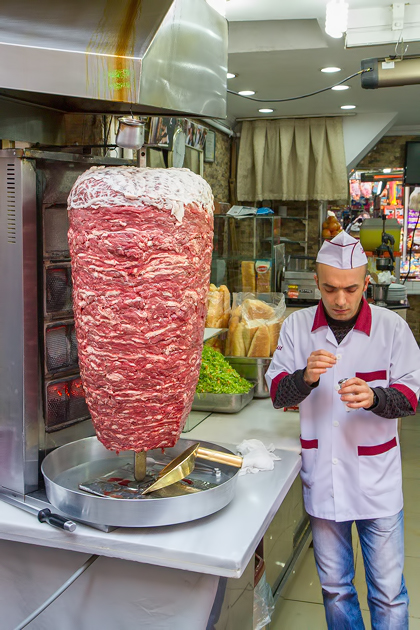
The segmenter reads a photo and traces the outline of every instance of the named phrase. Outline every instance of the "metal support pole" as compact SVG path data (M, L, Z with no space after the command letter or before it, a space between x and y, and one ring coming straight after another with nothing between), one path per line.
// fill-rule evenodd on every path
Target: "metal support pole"
M402 257L402 261L405 265L407 257L407 247L408 229L409 207L410 187L406 186L404 189L404 204L403 227L403 240Z
M137 482L143 481L146 475L146 451L135 453L134 460L134 476Z

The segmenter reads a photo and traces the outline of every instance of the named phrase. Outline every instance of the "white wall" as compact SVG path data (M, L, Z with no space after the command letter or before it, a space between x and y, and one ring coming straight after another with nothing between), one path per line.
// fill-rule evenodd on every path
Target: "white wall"
M361 160L377 143L386 133L392 126L398 115L395 111L386 113L368 114L358 114L355 116L343 117L343 128L346 162L348 171L354 168Z

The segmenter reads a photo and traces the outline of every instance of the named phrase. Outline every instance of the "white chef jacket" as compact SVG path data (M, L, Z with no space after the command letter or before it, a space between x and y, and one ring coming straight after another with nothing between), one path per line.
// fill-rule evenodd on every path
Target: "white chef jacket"
M285 320L281 330L278 345L265 378L274 400L278 384L283 377L305 367L309 356L314 351L323 349L335 354L337 363L321 375L320 382L300 405L302 460L301 474L305 507L308 513L316 517L338 521L379 518L394 515L403 507L400 446L397 430L397 419L384 419L365 409L346 411L345 403L341 400L336 387L342 378L360 377L371 386L394 387L405 395L415 410L420 390L420 350L406 322L395 313L385 308L372 306L364 300L354 327L339 345L328 325L322 304L296 311Z

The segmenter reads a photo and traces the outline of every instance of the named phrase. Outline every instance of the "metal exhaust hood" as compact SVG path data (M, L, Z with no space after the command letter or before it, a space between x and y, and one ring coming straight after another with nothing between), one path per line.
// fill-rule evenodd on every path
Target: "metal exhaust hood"
M227 23L205 0L53 0L0 0L0 96L68 112L121 113L201 116L219 118L226 117Z

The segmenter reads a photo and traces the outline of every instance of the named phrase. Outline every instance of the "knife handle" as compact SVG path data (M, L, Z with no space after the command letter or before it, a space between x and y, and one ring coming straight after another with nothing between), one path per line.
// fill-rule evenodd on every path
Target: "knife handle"
M76 524L72 521L59 515L52 513L48 508L41 510L38 514L38 519L41 523L45 522L57 528L62 529L66 531L73 532L76 528Z
M242 467L243 457L231 454L204 448L203 447L199 447L196 452L196 457L202 459L218 463L221 463L240 468Z

